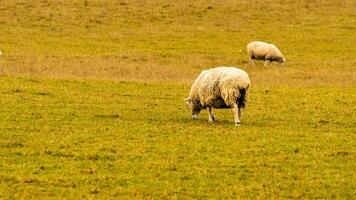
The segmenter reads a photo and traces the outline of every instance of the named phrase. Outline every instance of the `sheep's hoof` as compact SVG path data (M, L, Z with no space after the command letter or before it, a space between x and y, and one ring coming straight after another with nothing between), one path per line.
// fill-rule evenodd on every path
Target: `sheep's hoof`
M241 126L240 122L235 122L235 125L236 127L240 127Z

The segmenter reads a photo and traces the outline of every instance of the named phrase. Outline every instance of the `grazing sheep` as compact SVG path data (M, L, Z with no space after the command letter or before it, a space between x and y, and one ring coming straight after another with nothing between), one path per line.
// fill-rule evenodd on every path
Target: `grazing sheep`
M232 108L234 115L234 121L237 127L240 125L240 121L242 109L245 107L247 101L248 91L250 84L250 80L248 74L244 71L240 69L232 67L218 67L213 69L205 70L200 74L195 81L192 86L189 95L185 100L192 112L192 118L197 119L201 110L207 108L209 113L209 122L214 122L215 118L212 112L212 108L223 109Z
M280 63L284 63L286 61L284 57L280 51L275 45L262 42L255 41L250 43L247 46L247 50L249 57L249 64L254 64L253 59L258 60L263 60L265 61L265 65L266 67L268 63L274 61L276 61Z

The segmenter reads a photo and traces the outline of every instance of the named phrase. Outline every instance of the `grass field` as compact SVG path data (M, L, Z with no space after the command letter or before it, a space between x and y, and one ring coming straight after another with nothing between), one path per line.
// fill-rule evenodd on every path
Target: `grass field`
M0 0L0 49L4 54L0 61L0 199L105 199L112 198L135 199L300 199L353 199L356 194L356 49L356 3L350 0L310 1L305 0L203 1L186 1L140 0L126 1L64 0L48 1ZM216 110L217 123L209 125L207 112L203 111L199 120L193 121L183 102L195 77L204 69L221 65L237 66L249 72L252 83L248 105L243 115L241 128L234 127L232 112L228 110ZM252 40L260 40L276 43L288 60L284 66L276 64L266 67L261 63L248 67L245 45Z

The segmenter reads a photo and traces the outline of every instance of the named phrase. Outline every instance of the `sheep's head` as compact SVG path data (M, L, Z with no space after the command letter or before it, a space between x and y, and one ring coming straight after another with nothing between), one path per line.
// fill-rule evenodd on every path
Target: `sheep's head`
M191 110L192 114L192 119L197 119L201 110L201 108L193 102L191 97L189 97L184 100L186 103L188 108Z
M282 57L279 59L278 60L279 63L283 63L284 64L286 60L284 57Z

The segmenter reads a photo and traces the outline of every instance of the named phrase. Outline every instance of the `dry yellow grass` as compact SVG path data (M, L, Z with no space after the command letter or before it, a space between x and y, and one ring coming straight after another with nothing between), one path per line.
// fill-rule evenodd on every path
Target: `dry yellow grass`
M79 78L129 80L148 82L171 82L190 83L202 69L223 65L236 66L246 69L250 73L254 84L321 85L356 85L356 53L352 45L356 43L355 2L346 0L322 1L234 1L230 0L220 1L152 1L38 1L6 0L0 2L0 32L0 47L5 55L0 61L0 73L5 74L60 78ZM248 67L245 47L250 40L264 40L277 44L288 59L286 65L280 68L278 64L266 68L260 66Z
M303 64L299 67L296 60L293 64L288 63L285 65L273 64L265 68L262 63L258 63L254 66L247 65L245 61L239 62L231 58L229 62L221 58L209 58L189 55L179 56L171 63L154 56L145 57L141 57L133 55L126 56L86 57L73 58L47 57L33 57L29 56L18 58L13 60L9 59L1 63L0 73L4 74L66 79L70 78L81 79L103 79L148 82L164 82L189 84L199 74L201 70L217 66L237 66L247 71L253 80L253 84L262 85L283 85L300 86L335 85L354 86L356 83L356 69L354 63L349 61L338 63L333 67L333 63L327 63L330 61L312 61Z

